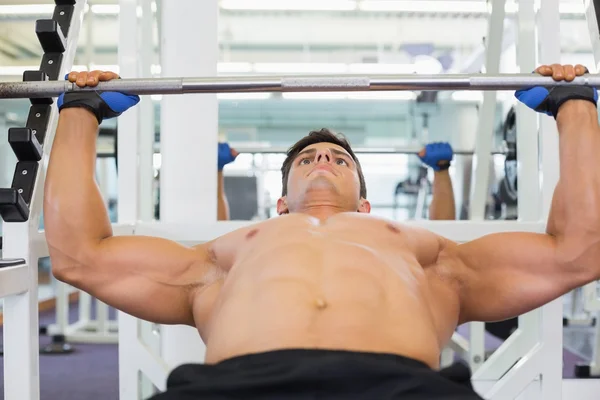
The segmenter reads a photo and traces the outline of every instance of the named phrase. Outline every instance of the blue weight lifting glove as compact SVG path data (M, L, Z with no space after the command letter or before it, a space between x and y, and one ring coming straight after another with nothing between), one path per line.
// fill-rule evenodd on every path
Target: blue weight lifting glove
M104 120L120 116L123 112L139 103L140 99L138 95L130 95L119 92L105 92L97 90L88 92L69 92L61 94L58 99L57 104L60 111L67 108L85 108L95 115L99 124Z
M237 158L232 153L231 149L228 143L218 143L218 171L223 171L224 166L234 161Z
M597 107L598 97L598 93L596 88L588 86L561 86L545 87L538 86L516 91L515 96L518 100L537 112L546 114L552 116L556 119L559 109L566 101L574 99L591 101Z
M450 144L442 142L437 142L426 145L425 147L418 155L422 162L433 169L435 171L447 170L450 166L453 158L453 150Z

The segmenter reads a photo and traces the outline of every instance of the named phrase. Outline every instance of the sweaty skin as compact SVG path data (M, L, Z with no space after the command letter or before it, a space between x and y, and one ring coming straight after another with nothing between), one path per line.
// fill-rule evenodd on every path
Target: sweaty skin
M396 353L422 360L433 367L437 366L440 349L451 336L458 319L458 297L437 272L435 267L443 242L431 233L391 224L387 221L356 213L340 213L323 220L305 215L293 214L279 217L217 239L211 246L217 266L224 274L215 276L215 281L197 292L194 301L194 314L196 325L207 345L206 362L214 362L241 354L288 348L317 348Z
M279 217L229 233L213 241L191 248L160 238L137 236L114 236L104 203L94 179L98 120L86 109L65 109L61 113L48 168L44 198L45 229L54 276L133 316L157 323L194 325L207 345L206 363L215 363L234 356L287 348L317 348L392 353L414 358L437 369L440 352L458 324L470 321L494 321L511 318L536 308L580 286L600 278L600 171L597 167L600 139L597 109L587 101L571 100L561 107L557 120L560 136L560 182L556 188L546 233L495 233L461 245L427 231L369 216L370 204L359 196L359 181L356 166L341 147L327 143L312 144L294 161L288 180L288 192L278 202ZM585 71L580 67L545 66L537 71L558 80L571 80ZM82 86L116 78L115 73L72 73L68 79Z

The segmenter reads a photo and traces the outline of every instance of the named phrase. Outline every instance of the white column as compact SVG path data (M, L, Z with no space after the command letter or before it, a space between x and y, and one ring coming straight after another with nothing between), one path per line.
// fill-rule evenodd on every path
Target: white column
M154 105L150 96L145 96L139 105L140 113L139 132L140 130L139 143L139 219L146 221L154 219L153 174L153 160L155 132L155 118ZM142 78L152 78L151 67L155 62L154 53L154 30L153 32L155 18L152 12L151 0L137 0L142 11L142 18L140 22L141 37L148 38L140 42L139 51L139 62Z
M139 220L150 221L154 219L154 175L153 160L155 136L155 110L151 96L144 96L139 106L140 110L139 131L139 147L138 151L139 167ZM154 26L156 19L152 11L152 0L138 0L138 9L142 10L139 29L142 38L148 38L139 42L139 63L142 78L152 78L152 65L158 63L155 59ZM138 338L145 346L141 346L157 357L161 355L160 326L146 321L138 320L137 328ZM138 387L142 398L146 399L153 395L154 386L148 377L142 373L140 377L141 381ZM162 385L167 384L163 378Z
M118 220L119 224L135 223L138 217L139 185L139 174L137 157L140 107L134 107L118 118ZM138 335L136 319L122 312L118 312L119 342L119 383L121 400L138 400L140 396L140 389L138 383L137 343ZM133 78L138 77L137 49L138 26L137 11L137 0L120 0L119 27L119 72L122 77Z
M518 200L518 215L520 221L539 221L541 196L540 183L539 152L539 133L538 124L539 116L522 103L517 103L517 117L518 179L519 195ZM523 0L519 2L518 25L517 62L521 73L531 73L537 66L538 43L536 35L536 13L534 0ZM526 348L541 340L540 330L542 310L537 309L519 317L518 322L519 329L522 333L519 339ZM521 356L518 346L514 347L513 351L505 351L505 360L510 363L516 362Z
M474 159L473 180L473 186L469 204L470 210L469 214L471 220L482 220L485 216L485 208L489 192L489 168L492 157L491 152L497 101L497 92L488 90L484 95L484 100L480 110ZM505 15L505 8L506 0L492 0L492 11L489 22L488 33L486 37L486 74L499 74L503 39Z
M599 20L596 11L597 8L594 0L583 0L586 12L588 28L594 56L595 64L592 69L592 66L587 66L593 74L594 73L600 70L600 33Z
M5 223L3 229L3 257L24 259L28 266L28 292L4 298L3 310L4 318L4 399L9 400L15 399L34 400L40 399L39 380L39 330L38 307L38 256L33 245L39 229L39 222L42 210L44 185L47 167L58 120L58 109L54 106L50 114L43 149L43 156L40 162L34 188L31 199L29 221L22 223ZM72 65L76 50L86 0L78 0L75 5L69 31L69 36L58 76L63 76L72 69Z
M518 205L518 213L520 220L529 221L537 221L540 217L540 189L538 147L538 115L521 103L517 104L517 128L519 133L517 137L518 159L518 183L522 196L519 196ZM535 0L521 0L519 3L517 53L517 63L521 73L527 74L533 72L537 66L537 49Z
M563 310L562 297L543 307L542 312L541 338L544 347L542 367L542 400L561 400L562 388L562 352L563 346L562 331L562 316ZM551 117L542 117L540 127L541 153L543 182L542 189L542 209L544 220L549 214L553 193L558 181L559 173L559 143L556 122ZM560 41L560 23L559 0L543 0L539 16L539 36L544 39L540 41L540 64L546 64L560 63L561 58Z
M165 96L162 101L161 118L161 145L162 159L161 182L161 220L168 223L184 222L198 224L207 224L216 221L217 162L218 106L216 95L205 95ZM177 4L162 8L161 47L162 75L167 77L217 76L218 38L217 34L218 0L178 0ZM205 349L195 329L181 326L166 326L162 328L163 356L169 365L174 366L187 362L199 362L203 360Z

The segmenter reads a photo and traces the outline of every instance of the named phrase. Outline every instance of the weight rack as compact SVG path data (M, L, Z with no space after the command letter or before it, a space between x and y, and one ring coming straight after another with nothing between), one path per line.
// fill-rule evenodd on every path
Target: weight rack
M8 136L9 143L18 160L14 172L11 188L0 188L0 215L5 222L24 222L29 220L31 198L37 178L39 162L42 158L44 141L48 130L53 101L53 97L30 98L31 104L25 128L10 128ZM23 82L58 81L68 38L76 0L55 0L56 6L51 19L41 19L36 21L35 28L37 37L44 52L39 70L23 72Z

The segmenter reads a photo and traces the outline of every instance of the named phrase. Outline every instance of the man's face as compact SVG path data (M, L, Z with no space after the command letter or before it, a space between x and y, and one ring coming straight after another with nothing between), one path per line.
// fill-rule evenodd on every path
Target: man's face
M360 198L360 182L356 164L346 150L337 145L329 143L319 143L309 146L302 150L294 160L292 164L288 179L287 195L278 201L278 210L279 214L294 212L314 206L329 206L348 211L369 212L370 208L366 200Z

